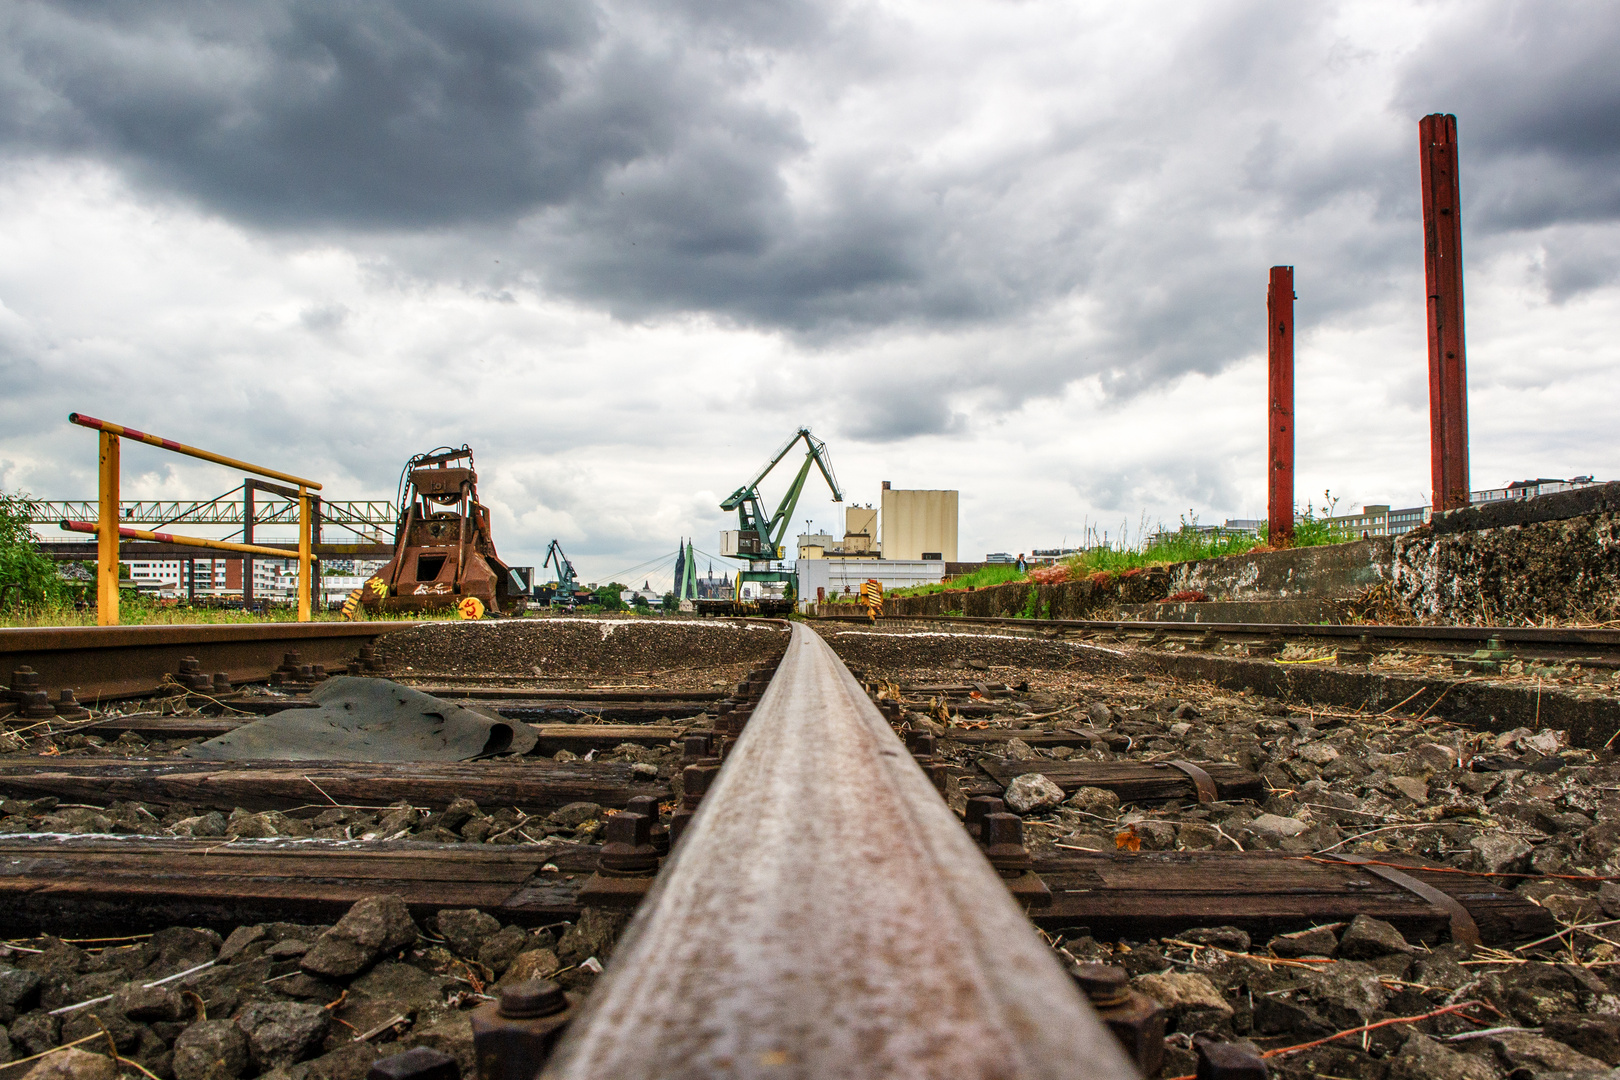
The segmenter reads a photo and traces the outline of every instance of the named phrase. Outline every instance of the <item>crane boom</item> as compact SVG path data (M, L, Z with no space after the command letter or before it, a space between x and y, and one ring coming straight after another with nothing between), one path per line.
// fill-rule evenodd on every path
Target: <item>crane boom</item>
M721 503L721 510L737 512L739 529L722 534L721 555L747 561L749 569L738 571L736 602L707 599L697 602L698 609L705 614L771 613L792 611L797 575L780 566L771 570L771 562L784 557L783 541L813 465L820 471L837 503L844 498L835 476L826 444L802 426L784 443L756 474ZM805 444L805 456L774 513L767 515L758 486L792 451L801 439Z
M554 539L548 547L542 569L551 566L554 560L558 580L555 593L551 602L553 607L567 607L571 609L574 605L577 586L577 578L571 562L562 550L558 541Z
M843 501L824 441L815 438L807 428L800 428L747 484L739 488L720 505L723 510L735 510L740 518L736 547L729 555L748 560L752 565L783 557L782 541L802 493L812 464L817 467L827 482L835 501ZM805 458L774 513L766 514L758 486L802 438L807 446Z
M807 428L799 428L760 469L752 479L732 493L721 505L721 509L728 511L737 509L750 492L756 492L758 486L783 459L802 437L807 443L807 462L814 460L829 486L835 502L843 502L841 491L831 469L830 460L824 441L815 438Z

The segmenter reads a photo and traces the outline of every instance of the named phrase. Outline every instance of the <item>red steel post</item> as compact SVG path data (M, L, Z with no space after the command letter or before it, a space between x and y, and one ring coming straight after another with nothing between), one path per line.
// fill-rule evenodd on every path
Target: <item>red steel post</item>
M1420 142L1424 228L1431 430L1432 501L1435 512L1468 506L1470 487L1468 453L1466 364L1465 360L1463 278L1456 123L1454 115L1434 113L1420 120Z
M1271 268L1267 299L1268 333L1268 544L1279 549L1292 542L1294 527L1294 473L1295 451L1294 416L1294 303L1293 266L1275 266Z

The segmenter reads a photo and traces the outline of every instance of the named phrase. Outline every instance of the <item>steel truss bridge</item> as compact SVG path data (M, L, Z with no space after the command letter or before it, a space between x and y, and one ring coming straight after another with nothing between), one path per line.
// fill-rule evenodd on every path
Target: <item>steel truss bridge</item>
M246 525L244 499L234 497L203 501L127 500L119 502L121 522L158 527L180 524L220 525ZM342 528L372 544L392 542L398 515L396 504L385 500L319 500L320 526ZM29 524L50 526L64 520L95 522L99 516L99 502L92 500L29 500ZM252 525L298 525L297 501L262 497L252 503Z

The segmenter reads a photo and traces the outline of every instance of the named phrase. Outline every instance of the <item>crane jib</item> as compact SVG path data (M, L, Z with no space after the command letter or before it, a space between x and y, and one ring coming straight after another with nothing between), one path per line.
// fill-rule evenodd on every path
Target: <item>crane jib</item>
M740 519L736 557L756 561L784 557L782 541L802 493L812 465L820 471L832 492L834 501L844 501L834 474L825 442L815 438L807 428L800 428L747 484L739 488L720 505L723 510L736 510ZM805 458L774 514L767 515L757 486L788 454L801 438L806 444Z

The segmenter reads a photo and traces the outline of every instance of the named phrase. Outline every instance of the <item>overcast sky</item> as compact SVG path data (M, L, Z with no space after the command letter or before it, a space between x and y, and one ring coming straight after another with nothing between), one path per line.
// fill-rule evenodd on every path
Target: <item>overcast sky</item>
M556 537L591 581L671 552L681 535L715 551L723 498L801 424L826 440L848 500L875 503L881 486L961 489L961 557L1080 542L1088 526L1117 535L1193 512L1206 522L1264 515L1265 282L1273 263L1297 267L1299 499L1422 505L1430 490L1417 121L1428 112L1456 113L1461 147L1473 486L1539 476L1620 478L1620 62L1620 7L1605 2L1251 3L822 3L803 0L552 0L546 3L5 3L0 4L0 487L58 499L95 495L95 439L65 420L74 409L322 480L330 498L391 497L404 459L442 444L472 444L504 557L533 564ZM135 445L125 450L125 497L208 497L239 482L223 471ZM814 477L797 518L842 530L838 511Z

